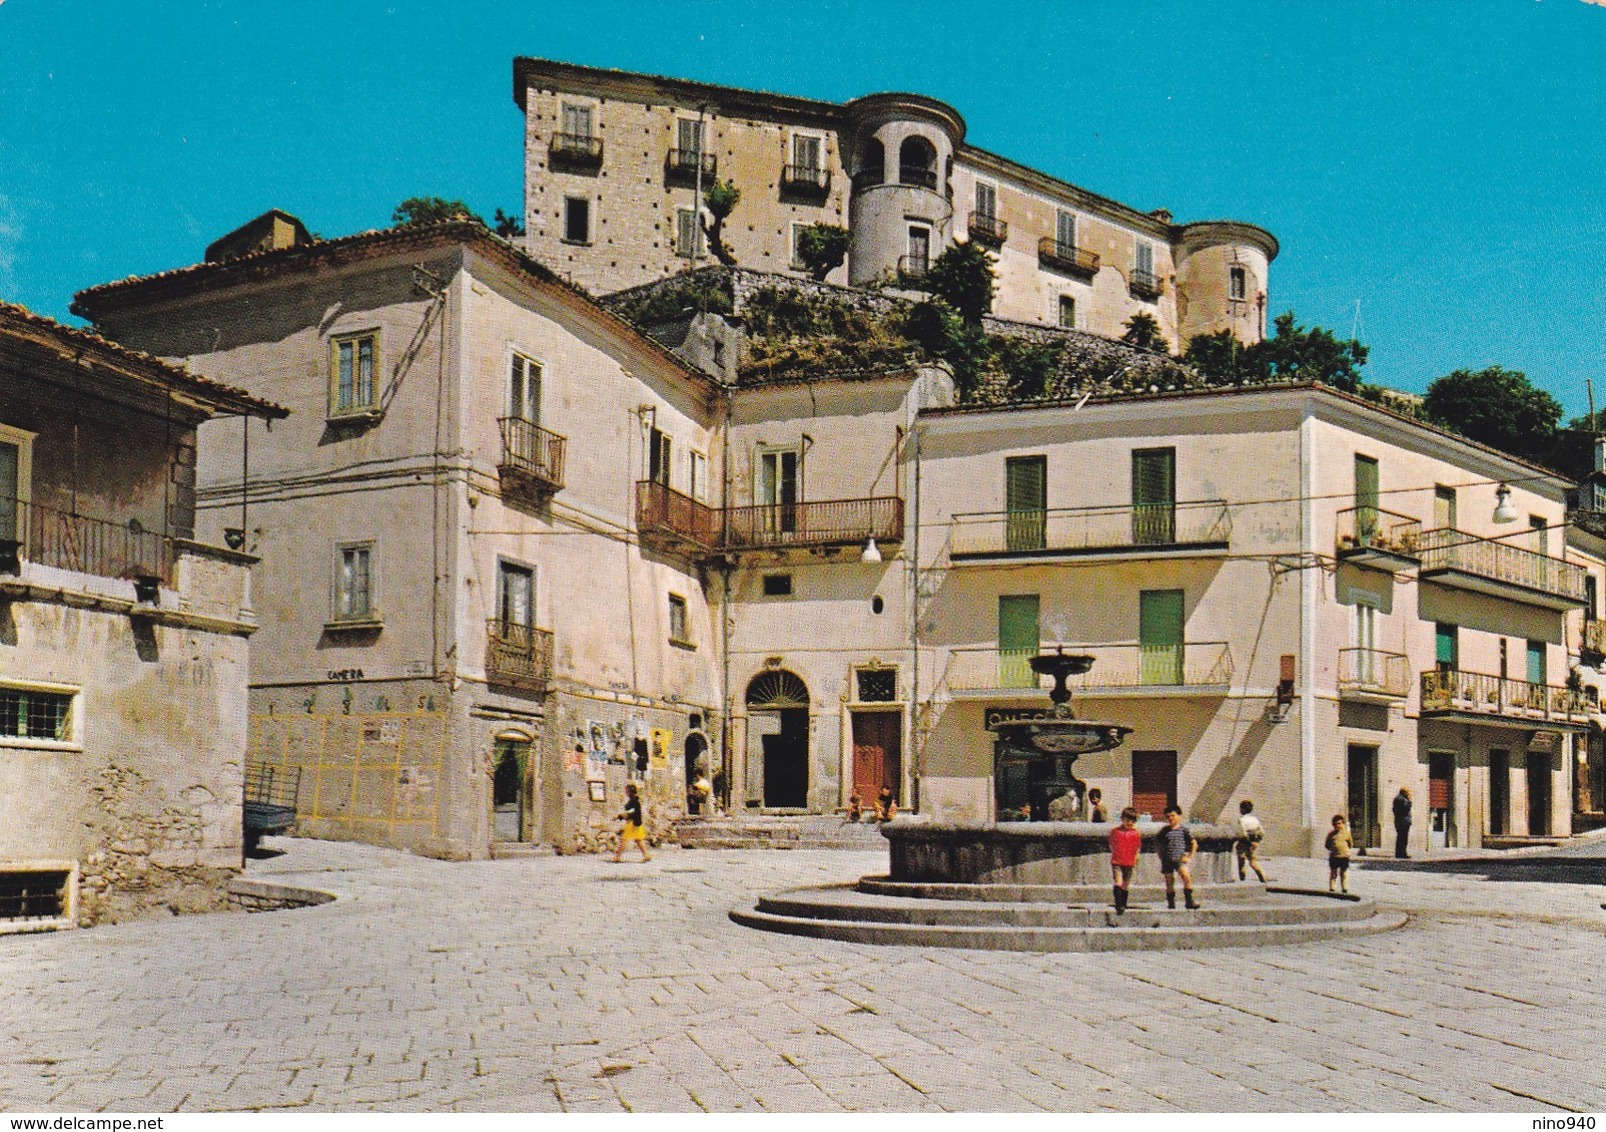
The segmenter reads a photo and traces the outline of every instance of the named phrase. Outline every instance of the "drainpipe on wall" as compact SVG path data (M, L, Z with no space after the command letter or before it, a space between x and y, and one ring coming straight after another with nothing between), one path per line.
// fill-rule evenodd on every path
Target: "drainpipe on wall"
M1301 818L1307 838L1307 853L1313 847L1316 834L1316 687L1316 638L1317 588L1323 579L1320 571L1308 568L1300 571L1301 600L1300 639L1301 672L1300 687ZM1300 442L1301 550L1307 555L1315 555L1314 426L1313 406L1308 398L1301 417Z
M911 656L911 694L913 752L911 782L911 809L917 813L922 812L921 783L923 776L926 739L925 720L919 696L919 671L921 575L920 559L921 506L920 499L921 477L921 455L919 409L917 400L908 438L913 442L914 467L913 482L913 528L911 541L910 584L908 603L910 612Z

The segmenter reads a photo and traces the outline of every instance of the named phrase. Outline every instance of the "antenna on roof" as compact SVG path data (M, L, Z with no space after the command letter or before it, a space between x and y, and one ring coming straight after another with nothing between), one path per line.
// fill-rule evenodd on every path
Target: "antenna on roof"
M1586 388L1588 397L1589 411L1589 428L1591 433L1596 432L1596 414L1593 394L1592 379L1586 376Z
M1355 302L1355 310L1352 325L1352 332L1350 340L1352 344L1358 342L1358 333L1361 322L1361 299L1357 298Z

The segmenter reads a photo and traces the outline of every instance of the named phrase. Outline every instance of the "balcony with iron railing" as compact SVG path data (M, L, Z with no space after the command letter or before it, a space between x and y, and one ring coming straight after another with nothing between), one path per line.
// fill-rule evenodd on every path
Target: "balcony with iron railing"
M899 184L906 186L917 187L935 191L938 184L938 177L937 170L933 167L925 167L902 165L899 171Z
M536 693L544 693L550 690L554 649L554 636L552 631L519 624L498 617L487 621L486 677L490 684Z
M1159 298L1164 288L1163 283L1155 273L1147 269L1135 268L1130 273L1128 281L1130 293L1136 297L1152 301Z
M780 180L780 190L788 195L816 198L823 198L829 194L832 181L830 170L818 166L789 164L783 167Z
M696 557L716 554L800 549L827 550L866 545L871 539L882 545L902 542L904 521L902 497L892 496L714 508L653 480L637 483L637 528L643 542L655 548Z
M1337 686L1340 696L1402 700L1409 695L1411 685L1409 659L1406 655L1369 648L1352 647L1339 649Z
M1583 607L1586 603L1586 571L1581 567L1541 553L1494 539L1486 539L1451 528L1439 528L1422 533L1420 579L1559 611Z
M559 133L552 136L549 148L549 164L554 168L574 170L593 170L599 168L603 160L603 143L601 138L588 134Z
M563 489L566 446L566 438L523 418L503 417L498 420L502 445L498 469L504 488L549 495Z
M1395 571L1412 568L1419 564L1422 533L1420 520L1374 507L1352 507L1338 512L1336 518L1336 555L1339 560L1382 570Z
M1590 713L1598 708L1586 693L1568 688L1452 669L1437 669L1420 673L1421 715L1425 718L1448 717L1476 717L1492 720L1537 723L1587 725Z
M136 517L121 521L97 518L16 498L0 498L0 575L20 576L23 563L34 563L60 570L112 579L154 579L163 584L172 584L177 553L174 540L160 533L146 530Z
M1058 240L1054 237L1044 237L1039 240L1038 251L1040 265L1061 272L1089 277L1096 274L1100 267L1100 258L1098 254Z
M931 258L927 256L906 255L899 257L897 268L897 280L900 284L918 288L923 287L931 266Z
M851 176L851 184L854 191L859 192L886 184L885 170L881 167L872 167L862 168Z
M674 184L696 184L700 166L702 183L706 187L717 177L717 156L712 153L696 150L670 149L667 154L665 172L667 182Z
M995 215L974 210L969 216L968 231L970 238L979 243L996 247L1006 242L1008 234L1008 224Z
M949 558L956 563L1002 559L1094 555L1165 555L1212 554L1228 549L1231 536L1231 513L1223 499L1187 502L1065 509L1025 510L954 514L949 541Z
M1221 695L1231 686L1234 668L1230 645L1218 641L1147 647L1136 643L1102 644L1067 644L1062 647L1067 654L1092 656L1095 660L1089 672L1068 677L1067 685L1075 694L1132 696ZM951 648L942 682L950 694L962 697L975 695L998 696L1018 692L1034 699L1050 688L1053 680L1032 671L1029 660L1043 650L1036 648L1013 650L984 645Z

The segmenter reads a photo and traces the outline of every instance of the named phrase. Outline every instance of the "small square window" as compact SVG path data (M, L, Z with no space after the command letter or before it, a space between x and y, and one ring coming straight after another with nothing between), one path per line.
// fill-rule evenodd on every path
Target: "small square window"
M858 702L891 702L897 699L897 668L888 668L860 669L856 671L857 689Z
M1068 295L1059 295L1058 300L1058 325L1063 328L1076 328L1076 306L1075 297Z
M358 334L344 335L332 338L330 400L331 416L363 413L377 407L378 332L368 331Z
M586 245L591 242L590 212L590 202L588 198L568 197L564 201L564 215L563 220L564 230L563 241L567 243Z
M0 688L0 737L65 742L71 741L71 718L72 694L21 688Z
M793 591L793 583L791 574L766 574L763 579L763 592L765 596L790 596Z
M669 638L672 644L690 647L687 600L680 595L670 594L668 598L669 626Z
M372 577L372 544L342 546L338 553L335 610L335 621L341 622L374 620Z

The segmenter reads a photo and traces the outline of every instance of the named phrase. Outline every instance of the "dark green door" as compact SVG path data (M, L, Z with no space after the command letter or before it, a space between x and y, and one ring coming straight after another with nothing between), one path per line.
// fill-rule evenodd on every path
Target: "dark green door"
M1175 448L1137 449L1132 454L1133 541L1137 545L1164 545L1176 542L1175 517Z
M1379 494L1379 465L1376 459L1356 454L1354 458L1354 503L1356 511L1355 526L1358 544L1364 546L1370 544L1376 532L1378 520Z
M1046 528L1046 456L1029 456L1006 458L1006 549L1013 551L1039 550L1045 548Z
M0 443L0 540L16 541L20 538L19 505L20 487L20 447L14 444Z
M1037 676L1030 667L1029 660L1039 652L1039 594L1000 596L998 600L999 686L1005 688L1033 688L1037 686Z
M1140 683L1146 685L1178 685L1183 682L1184 632L1183 591L1179 590L1141 591L1139 636L1140 656Z

